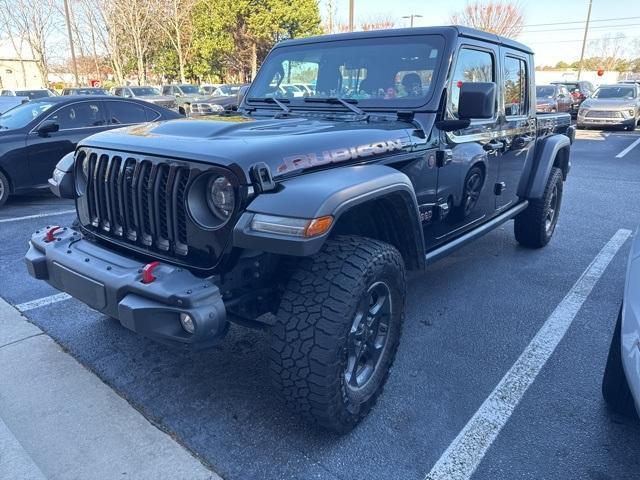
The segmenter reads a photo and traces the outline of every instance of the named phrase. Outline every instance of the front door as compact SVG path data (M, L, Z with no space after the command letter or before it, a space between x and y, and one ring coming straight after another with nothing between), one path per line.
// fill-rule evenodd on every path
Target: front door
M515 204L518 199L518 188L523 175L527 156L532 155L536 137L535 108L534 99L527 56L518 52L502 48L502 65L503 73L502 78L501 101L504 114L501 131L501 141L504 147L499 163L498 178L495 189L497 209L504 209L511 205Z
M86 137L105 129L106 123L102 101L91 100L93 101L80 101L66 105L49 114L45 119L57 122L59 126L59 131L42 135L37 132L37 127L27 135L27 153L29 168L34 185L44 185L51 176L56 165L66 153L74 151L78 142Z
M442 154L439 163L437 194L437 213L433 223L425 226L424 232L427 248L431 248L465 232L479 225L492 216L495 210L494 185L496 181L499 161L504 146L499 139L500 112L497 107L492 119L472 119L470 127L456 132L440 132ZM498 77L499 53L498 47L465 39L459 50L447 89L449 93L445 115L447 119L457 119L458 105L460 88L464 82L496 82Z

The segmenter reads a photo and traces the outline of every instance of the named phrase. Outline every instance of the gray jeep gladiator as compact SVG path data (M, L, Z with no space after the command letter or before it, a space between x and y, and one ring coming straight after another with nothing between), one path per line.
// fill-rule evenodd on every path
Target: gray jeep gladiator
M531 249L546 246L555 229L570 163L570 147L574 133L568 114L536 115L533 52L515 41L463 27L434 27L343 34L284 41L270 52L237 112L205 120L185 119L112 130L89 137L58 164L51 183L61 197L75 199L78 221L71 227L48 226L32 234L26 260L29 273L113 318L130 330L167 344L199 348L221 340L231 322L270 331L270 372L288 404L317 425L340 432L349 431L369 412L384 386L398 346L405 311L406 271L424 269L428 264L513 218L516 241ZM314 92L305 97L286 96L279 84L311 83Z

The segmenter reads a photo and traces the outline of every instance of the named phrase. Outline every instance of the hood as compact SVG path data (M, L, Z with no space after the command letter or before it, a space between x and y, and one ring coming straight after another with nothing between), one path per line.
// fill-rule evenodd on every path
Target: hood
M133 98L135 98L149 102L154 103L176 102L175 101L175 97L168 95L149 95L145 96L137 96Z
M416 128L411 124L403 121L382 119L378 121L350 121L295 117L284 119L259 119L239 116L213 116L200 119L182 119L156 123L150 123L102 132L82 141L81 146L101 148L202 162L229 167L239 176L242 182L249 183L249 171L252 165L258 162L266 162L275 178L297 174L305 171L359 162L412 150L410 132ZM423 121L425 130L430 131L436 116L429 114Z
M635 100L625 99L607 99L589 98L582 103L581 107L585 108L594 109L610 110L627 109L635 108L636 106Z

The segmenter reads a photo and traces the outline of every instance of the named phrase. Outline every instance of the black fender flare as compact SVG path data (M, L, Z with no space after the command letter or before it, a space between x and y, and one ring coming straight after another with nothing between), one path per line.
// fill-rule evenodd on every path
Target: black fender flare
M415 193L411 181L404 173L387 166L376 164L342 167L305 174L280 182L277 190L272 193L264 193L259 195L251 202L234 227L233 238L233 246L241 248L286 255L303 256L313 255L319 251L343 215L354 208L367 203L393 196L400 206L394 227L400 230L410 246L405 253L412 256L411 261L419 267L424 266L424 240ZM251 229L251 222L255 214L264 214L276 216L310 219L331 215L334 219L331 229L324 234L314 238L301 238L257 232Z
M535 154L532 158L530 164L525 166L525 175L521 178L530 180L521 183L518 188L518 194L521 198L530 199L537 199L542 198L551 170L554 166L558 157L565 148L568 153L571 144L571 140L568 136L561 134L557 134L548 137L540 141L536 148ZM570 165L567 154L566 164L559 167L563 170L563 178L566 178Z

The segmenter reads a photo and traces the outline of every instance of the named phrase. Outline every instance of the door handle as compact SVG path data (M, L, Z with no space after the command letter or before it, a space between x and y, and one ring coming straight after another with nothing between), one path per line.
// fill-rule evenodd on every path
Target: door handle
M525 147L531 142L535 139L531 136L525 135L526 136L521 136L514 138L513 143L513 147L516 149L521 149Z
M483 145L483 149L488 152L492 152L503 149L504 147L504 143L499 141L492 141L488 143Z

